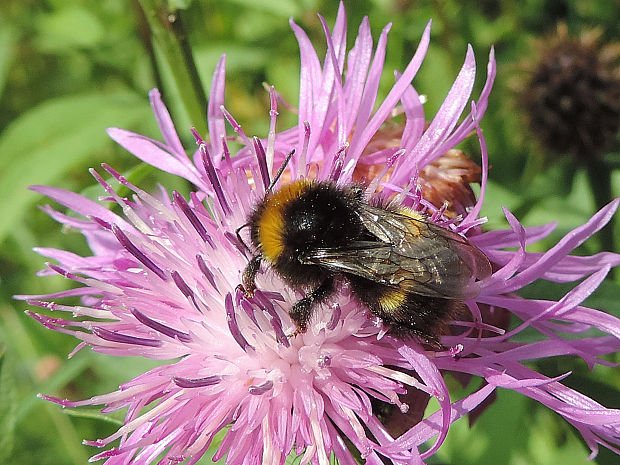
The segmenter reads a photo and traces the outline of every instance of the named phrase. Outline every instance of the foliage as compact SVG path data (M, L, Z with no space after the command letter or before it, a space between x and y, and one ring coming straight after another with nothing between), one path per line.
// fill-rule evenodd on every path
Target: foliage
M105 162L127 174L138 162L107 139L105 127L117 126L155 137L156 131L147 100L148 89L158 86L172 112L178 130L190 147L189 122L199 126L183 101L174 68L161 45L151 46L148 22L140 7L154 2L122 0L48 0L44 2L3 0L0 12L0 233L0 418L9 419L0 426L0 462L23 464L82 464L94 452L81 445L82 438L96 439L110 434L116 427L92 412L71 415L35 397L38 392L78 399L113 390L124 381L148 368L142 359L120 369L110 358L83 351L68 364L65 357L72 349L73 339L50 332L24 315L25 305L12 299L14 293L49 293L67 286L61 278L34 278L43 261L30 249L34 244L77 251L86 247L36 208L44 200L26 189L30 184L48 184L85 192L94 183L86 168ZM604 39L618 40L620 7L615 0L580 2L544 0L510 1L352 0L346 3L351 37L363 16L369 15L375 38L383 24L392 21L386 68L400 69L409 57L428 18L433 18L433 38L425 64L413 84L428 91L427 115L435 113L462 63L467 43L472 43L480 64L486 63L488 48L495 43L499 71L488 111L482 125L490 152L490 181L484 213L494 227L502 221L501 206L508 206L526 225L558 220L556 239L591 216L596 207L586 172L569 159L549 162L525 125L514 83L524 79L523 61L532 53L532 41L551 32L563 20L574 35L596 26L602 27ZM227 53L227 106L249 134L265 135L268 129L268 96L261 83L273 84L288 102L295 103L298 90L298 46L287 24L290 15L308 31L314 43L320 43L322 33L316 11L332 22L338 3L326 0L169 0L169 5L193 55L203 94L220 54ZM586 464L586 448L569 427L526 399L499 392L498 400L470 430L465 422L458 423L435 461L439 463L486 464ZM620 372L615 368L600 368L585 377L586 366L558 358L538 367L551 377L572 370L568 383L612 407L620 407ZM620 280L609 279L588 303L620 316ZM170 188L187 192L189 187L151 170L136 169L143 188L163 182ZM602 450L595 464L616 464L617 456ZM620 171L612 176L613 194L620 196ZM587 253L597 253L604 245L588 240ZM619 144L607 157L617 165ZM520 422L527 415L534 427L523 429ZM476 157L477 146L465 144L464 150ZM620 243L620 229L615 229L616 244Z

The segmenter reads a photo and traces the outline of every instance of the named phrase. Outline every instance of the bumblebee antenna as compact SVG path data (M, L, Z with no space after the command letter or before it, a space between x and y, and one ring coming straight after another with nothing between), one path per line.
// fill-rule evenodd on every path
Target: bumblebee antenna
M252 252L243 239L240 234L240 232L242 229L247 227L251 225L251 223L247 222L236 229L235 233L237 238L240 243L245 249L245 250L251 254Z
M283 173L283 172L288 164L292 157L295 152L294 148L286 157L284 161L280 167L274 178L271 182L267 189L266 188L265 194L270 194L274 186L277 182Z

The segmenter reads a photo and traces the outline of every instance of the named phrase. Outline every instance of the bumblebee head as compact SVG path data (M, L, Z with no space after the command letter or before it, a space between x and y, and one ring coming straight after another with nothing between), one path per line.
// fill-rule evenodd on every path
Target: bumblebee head
M307 180L300 180L284 186L279 190L274 193L268 193L262 201L257 206L250 220L251 236L252 242L255 248L259 250L264 259L265 259L273 265L283 253L285 246L285 236L287 228L286 210L289 205L311 187L311 182Z
M335 248L343 246L358 238L363 228L356 212L361 196L355 191L348 188L342 188L328 182L315 182L307 180L299 180L284 186L276 192L267 195L255 210L250 221L252 242L266 261L277 269L300 264L308 253L319 248ZM314 265L302 265L308 267Z

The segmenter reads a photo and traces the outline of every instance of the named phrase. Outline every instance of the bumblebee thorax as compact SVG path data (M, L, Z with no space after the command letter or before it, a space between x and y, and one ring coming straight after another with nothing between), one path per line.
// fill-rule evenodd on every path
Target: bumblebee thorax
M284 212L286 207L292 200L297 198L312 185L311 181L307 180L300 180L284 186L276 192L271 194L266 195L262 202L258 204L250 220L252 241L254 246L259 249L264 259L273 264L282 253L284 248L285 217Z
M327 182L314 182L306 180L300 180L284 186L276 192L267 196L257 208L251 220L253 242L267 261L276 266L283 261L300 262L305 253L318 247L337 247L353 240L360 234L362 227L355 210L359 200L355 193L348 189L344 189Z

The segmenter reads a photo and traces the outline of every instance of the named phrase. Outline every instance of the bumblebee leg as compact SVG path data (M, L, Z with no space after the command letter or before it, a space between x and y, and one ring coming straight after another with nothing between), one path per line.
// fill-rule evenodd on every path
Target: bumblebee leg
M256 287L255 282L255 278L260 268L262 257L261 255L257 255L248 263L243 272L242 281L244 292L247 296L252 296Z
M312 315L314 306L322 302L334 292L334 279L330 277L327 278L316 288L307 293L304 297L295 303L289 313L298 328L298 332L305 332L307 328L307 325Z

